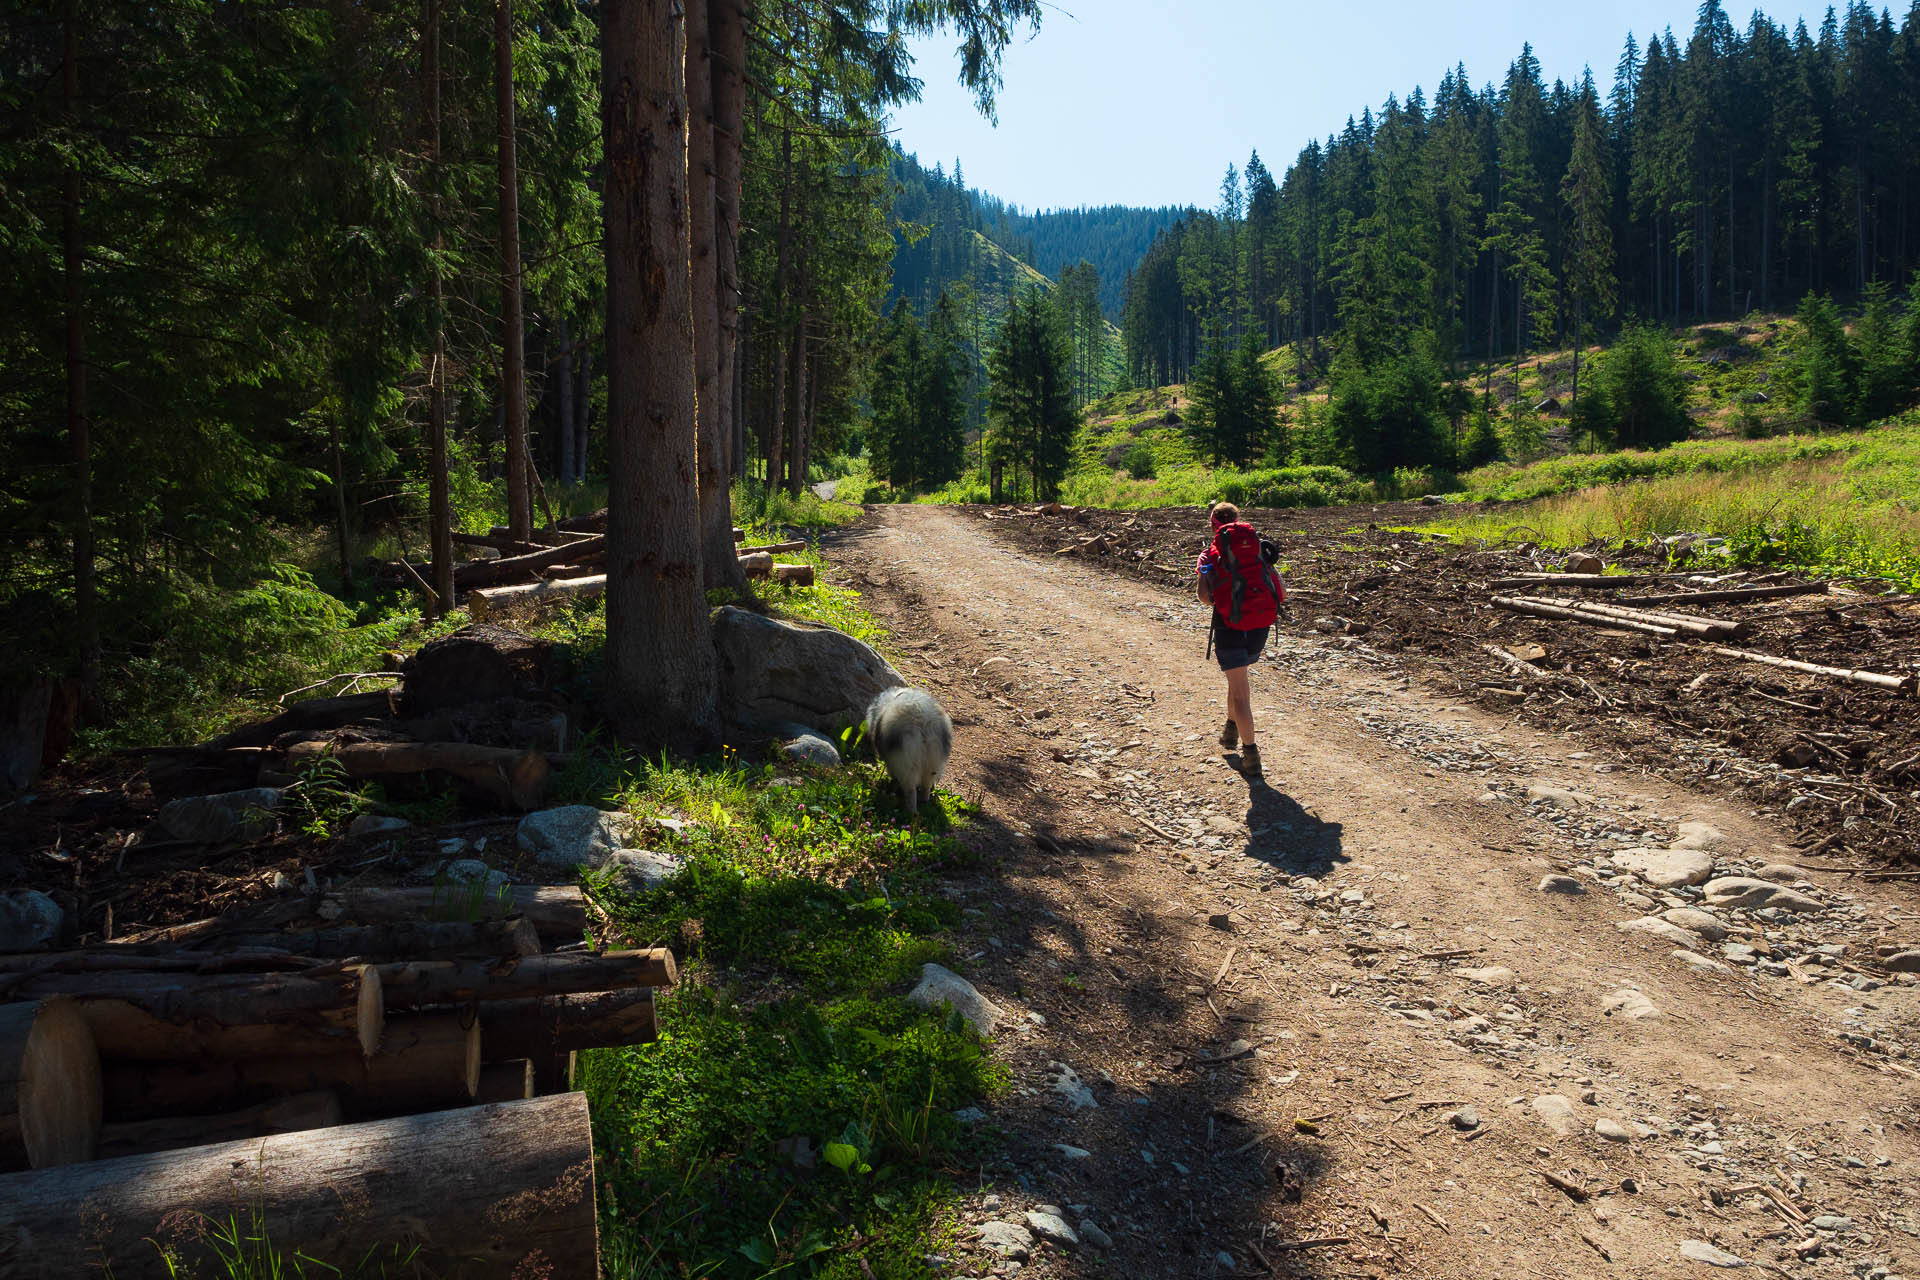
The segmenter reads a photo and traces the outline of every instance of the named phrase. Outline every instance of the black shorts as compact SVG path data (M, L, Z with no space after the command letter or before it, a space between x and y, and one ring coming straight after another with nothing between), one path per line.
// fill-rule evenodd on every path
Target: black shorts
M1215 627L1215 655L1223 672L1247 667L1257 662L1267 640L1270 628L1264 627L1247 630L1236 630L1216 620Z

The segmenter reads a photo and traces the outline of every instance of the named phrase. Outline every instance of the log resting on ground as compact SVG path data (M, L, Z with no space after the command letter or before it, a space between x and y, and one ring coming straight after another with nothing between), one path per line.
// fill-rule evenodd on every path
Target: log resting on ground
M582 938L588 923L587 901L578 886L515 886L498 895L486 892L483 887L449 885L435 888L404 888L370 887L338 890L322 895L314 909L322 920L370 924L413 921L494 919L521 914L531 921L542 937L577 942Z
M0 1171L40 1168L94 1159L102 1118L102 1092L100 1064L91 1030L72 1000L56 998L0 1006Z
M339 1052L371 1053L379 1042L385 1014L379 973L373 966L332 966L300 973L202 975L176 972L50 973L11 975L0 982L10 998L74 997L103 1058L190 1060Z
M271 719L242 727L208 741L203 748L210 753L234 748L266 746L285 733L308 730L330 730L358 724L373 724L394 715L393 690L297 701Z
M1712 651L1722 656L1871 687L1875 687L1897 692L1915 692L1920 680L1913 676L1899 676L1858 669L1845 669L1804 662L1751 651L1715 646Z
M672 986L678 973L671 951L663 948L595 952L574 952L485 961L405 961L377 966L389 1008L410 1008L646 987L661 988Z
M352 779L373 779L437 772L448 774L523 811L536 808L544 798L552 770L541 753L460 743L372 742L348 744L336 747L320 742L300 742L289 749L287 759L290 772L330 755Z
M467 594L466 601L470 617L477 621L484 620L500 609L561 599L593 599L605 593L607 577L601 574L474 590Z
M106 1159L257 1137L264 1135L331 1127L343 1123L345 1116L339 1097L331 1091L318 1090L219 1114L133 1120L104 1126L95 1158Z
M485 1045L489 1058L538 1058L542 1053L563 1053L592 1048L618 1047L652 1041L656 1033L654 991L648 987L501 1001L488 1004L483 1012L486 1020Z
M534 552L469 564L455 573L455 587L461 590L498 585L532 577L542 568L577 561L604 549L604 535L570 541L560 546L546 547Z
M215 1112L321 1090L334 1092L351 1115L362 1116L465 1105L473 1100L481 1064L483 1025L471 1014L444 1012L391 1018L378 1051L368 1057L357 1051L255 1058L190 1064L108 1059L103 1069L105 1112L114 1121Z
M794 586L812 586L815 580L815 571L812 565L775 565L771 571L771 576L774 581Z
M277 1244L300 1247L303 1257L354 1274L369 1260L397 1259L419 1250L401 1267L474 1280L506 1280L513 1276L592 1277L598 1275L592 1138L585 1095L568 1094L15 1174L0 1178L0 1250L17 1280L110 1274L122 1280L170 1274L155 1242L174 1249L195 1272L215 1261L191 1224L239 1216L243 1231L256 1225Z
M507 919L475 921L404 921L381 925L360 925L321 929L223 935L212 942L209 949L223 952L230 947L270 954L277 947L299 956L328 959L356 958L367 961L391 961L406 958L439 958L532 956L541 951L538 931L532 921L521 915Z

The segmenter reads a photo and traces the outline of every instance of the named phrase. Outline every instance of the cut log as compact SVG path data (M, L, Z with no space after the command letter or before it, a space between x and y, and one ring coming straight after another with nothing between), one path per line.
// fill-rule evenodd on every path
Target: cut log
M1829 593L1829 584L1826 579L1815 582L1732 589L1663 594L1622 599L1616 602L1623 605L1637 606L1655 604L1733 602Z
M735 543L743 543L746 536L746 530L736 526L733 530L733 539Z
M565 517L555 522L556 529L563 532L604 534L607 530L608 508L602 508L594 512L577 516Z
M1915 676L1897 676L1859 669L1846 669L1820 665L1751 651L1715 646L1711 651L1722 656L1897 692L1915 692L1917 683Z
M377 1051L370 1056L354 1052L276 1056L196 1063L106 1059L102 1073L107 1116L117 1121L149 1117L204 1114L320 1090L335 1092L350 1115L365 1116L466 1105L474 1098L481 1062L483 1029L479 1019L459 1012L393 1017Z
M743 546L736 548L737 554L743 556L762 553L773 554L797 552L807 550L809 545L807 541L803 539L777 543L752 546Z
M323 920L368 923L416 921L494 919L521 914L531 921L542 937L577 942L584 936L588 921L587 902L578 886L515 886L496 896L479 887L447 886L435 888L399 888L367 887L330 892L319 899L316 912Z
M486 1048L489 1057L538 1059L546 1054L647 1043L656 1037L655 993L646 987L629 989L495 1002L485 1006Z
M222 752L233 748L266 746L285 733L297 731L330 730L355 725L373 725L394 715L393 691L385 690L335 697L309 699L296 702L271 719L239 728L208 741L203 749L208 752Z
M440 958L529 956L541 953L538 930L526 916L505 919L476 921L413 921L272 933L241 933L220 936L212 945L223 951L231 947L264 952L276 947L300 956L329 959L356 958L368 961L389 961L407 958Z
M765 578L770 576L773 565L772 555L764 552L750 555L739 555L738 560L739 566L744 575L749 578Z
M527 545L534 547L554 547L568 545L597 535L591 531L572 531L564 529L535 529L529 532ZM506 526L493 526L489 532L489 537L512 541L510 528Z
M108 1125L103 1128L95 1159L109 1159L290 1132L332 1127L344 1123L345 1115L339 1096L323 1089L220 1114L134 1120Z
M607 579L605 573L580 577L547 580L525 584L473 590L466 595L466 603L470 616L476 621L484 620L504 608L568 599L589 600L605 594Z
M813 586L815 581L815 571L812 565L774 565L771 571L772 580L793 586Z
M1673 627L1612 617L1605 614L1584 612L1573 608L1545 603L1522 598L1495 596L1491 602L1498 608L1539 617L1575 621L1598 626L1634 631L1669 638L1678 636L1678 630Z
M455 575L455 587L461 590L498 585L532 577L542 568L576 561L604 548L604 535L567 542L563 545L543 548L535 552L492 560L476 562L462 567Z
M370 1274L370 1261L408 1258L397 1269L483 1280L533 1276L595 1277L598 1273L592 1137L585 1095L564 1095L294 1133L0 1177L0 1241L7 1242L9 1275L26 1280L110 1274L121 1280L213 1271L228 1274L192 1222L237 1220L241 1231L326 1268L344 1274ZM156 1242L177 1254L177 1266L162 1256Z
M527 1058L486 1064L482 1066L475 1101L481 1103L501 1103L535 1096L535 1077L534 1064Z
M472 624L426 644L405 663L405 687L399 702L400 710L410 719L448 708L507 699L544 700L551 689L553 644L506 628Z
M671 987L678 973L671 951L665 948L596 952L569 952L490 961L404 961L377 966L388 1008L410 1008L648 987ZM525 1056L512 1052L502 1056Z
M1730 639L1743 637L1748 631L1747 623L1633 609L1610 603L1578 601L1573 599L1527 598L1533 603L1552 605L1582 613L1594 614L1670 628L1681 633L1701 638Z
M289 772L329 755L339 762L350 779L376 779L436 772L447 773L482 792L524 811L540 806L552 773L544 754L464 743L368 742L331 747L325 742L296 742L287 754Z
M534 553L559 543L546 543L530 541L520 541L505 535L497 536L493 534L481 535L454 531L451 536L454 543L487 547L500 551L505 555Z
M0 983L9 999L43 999L60 994L75 998L103 1057L171 1060L374 1050L385 1018L379 975L372 967L356 966L310 970L300 974L54 973L9 975Z
M0 955L0 988L11 989L14 982L24 977L45 974L170 972L187 974L297 972L314 968L313 959L278 948L242 946L220 953L192 949L169 943L113 943L60 952Z
M101 1127L102 1111L101 1067L92 1033L74 1001L57 998L0 1006L0 1171L40 1168L94 1159Z
M1543 585L1571 589L1608 591L1643 585L1671 584L1700 579L1699 574L1619 574L1530 573L1497 579L1488 584L1494 590L1538 588Z

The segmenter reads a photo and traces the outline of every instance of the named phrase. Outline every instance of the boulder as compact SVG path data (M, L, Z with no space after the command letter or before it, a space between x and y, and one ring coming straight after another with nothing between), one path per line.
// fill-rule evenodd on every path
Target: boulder
M607 858L603 868L615 888L630 895L654 889L686 867L686 859L678 855L645 850L623 850L612 852Z
M863 721L868 706L880 692L907 683L872 647L829 627L778 620L729 605L714 612L712 631L718 659L722 711L739 723L795 723L826 735Z
M273 815L283 802L283 794L278 788L260 787L224 793L177 799L164 806L157 817L160 827L175 839L194 843L213 844L264 839L274 831L277 822Z
M1655 887L1670 888L1703 884L1713 876L1713 858L1702 850L1681 848L1662 850L1635 848L1613 854L1611 861L1615 867L1632 873Z
M572 805L537 811L522 819L517 830L516 841L520 849L535 856L545 866L568 869L584 866L598 867L614 852L627 847L637 838L638 827L633 819L624 814L602 811L590 805Z
M1773 908L1792 912L1811 913L1825 911L1826 905L1804 893L1767 881L1751 877L1727 876L1709 881L1704 887L1705 899L1710 905L1751 910Z
M906 997L911 1004L930 1009L949 1003L981 1036L990 1035L1001 1013L993 1002L983 995L967 980L938 964L927 963L922 966L922 980Z
M1709 942L1720 942L1727 936L1728 930L1725 924L1710 913L1691 907L1672 908L1661 914L1665 921L1695 934Z
M7 953L46 950L62 940L68 931L66 913L52 897L38 890L25 890L0 895L0 952Z

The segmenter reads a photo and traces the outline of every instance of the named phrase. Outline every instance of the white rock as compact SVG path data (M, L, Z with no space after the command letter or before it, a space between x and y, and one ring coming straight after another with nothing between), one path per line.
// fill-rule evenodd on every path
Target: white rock
M158 823L169 835L179 840L207 844L259 840L271 835L277 824L273 814L283 804L283 793L278 788L260 787L224 793L177 799L164 806L159 812Z
M1595 1122L1594 1131L1597 1135L1610 1141L1625 1143L1631 1141L1633 1135L1623 1124L1609 1117L1601 1117Z
M1090 1158L1091 1152L1085 1149L1065 1143L1055 1142L1052 1147L1064 1158L1070 1160L1080 1160Z
M1060 1245L1072 1247L1079 1245L1079 1236L1057 1212L1028 1211L1025 1215L1026 1222L1033 1234Z
M1465 968L1454 971L1457 975L1477 985L1496 986L1511 983L1516 977L1511 969L1500 966L1489 966L1480 968Z
M1613 855L1611 861L1615 867L1632 873L1655 887L1670 888L1703 884L1712 877L1713 861L1710 854L1692 849L1657 850L1636 848L1622 851Z
M516 842L520 849L535 856L542 865L567 869L601 865L613 851L631 846L637 837L638 825L626 814L602 811L590 805L573 805L548 809L529 814L521 820L516 833Z
M1651 935L1678 947L1691 947L1699 941L1695 936L1679 926L1657 916L1646 916L1629 921L1619 922L1615 927L1624 932L1637 932Z
M1030 1252L1033 1242L1033 1236L1027 1228L1017 1223L990 1220L979 1227L979 1244L1004 1258L1024 1259Z
M1727 936L1728 930L1724 923L1709 913L1692 907L1671 908L1661 914L1663 919L1710 942L1719 942Z
M797 761L828 766L839 766L842 762L841 754L835 744L817 732L808 730L783 738L780 751L787 757Z
M47 949L60 939L66 928L66 913L52 897L38 890L24 890L0 895L0 952L23 952Z
M1760 867L1755 873L1756 878L1788 884L1793 884L1807 879L1805 871L1797 866L1781 863L1770 863Z
M1097 1109L1098 1103L1090 1088L1086 1086L1074 1069L1066 1063L1055 1061L1048 1064L1047 1078L1050 1089L1065 1098L1074 1110Z
M1592 806L1598 802L1594 796L1547 783L1536 783L1529 786L1527 794L1530 799L1545 801L1559 808L1574 809Z
M1730 971L1726 966L1694 951L1677 948L1670 952L1671 957L1694 968L1704 971L1725 973Z
M616 888L630 894L643 892L657 888L667 879L679 873L686 865L687 860L680 855L644 850L617 850L609 856L602 869Z
M1533 1098L1529 1105L1538 1118L1559 1136L1572 1136L1580 1127L1573 1114L1573 1103L1564 1096L1557 1094L1548 1094Z
M1738 847L1728 834L1709 824L1700 822L1683 822L1677 826L1677 838L1672 847L1678 849L1693 849L1714 852L1734 852Z
M1719 1268L1728 1269L1742 1268L1751 1264L1734 1255L1705 1242L1692 1240L1681 1243L1680 1251L1683 1258Z
M1636 1021L1661 1018L1661 1012L1644 994L1631 988L1624 988L1608 994L1601 1001L1602 1011L1609 1016L1617 1013L1630 1020Z
M1827 910L1824 904L1805 894L1767 881L1749 877L1727 876L1709 881L1704 887L1706 901L1713 905L1752 910L1771 908L1794 912L1811 913Z
M997 1006L965 979L938 964L927 963L922 966L922 980L906 997L909 1002L924 1008L935 1008L944 1003L949 1004L982 1036L990 1035L1002 1013Z

